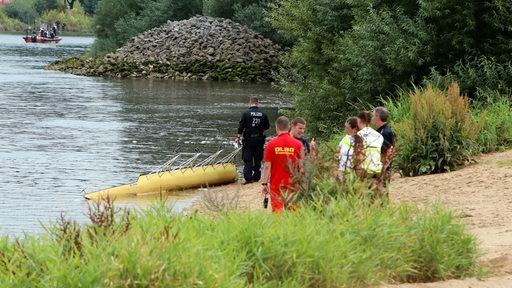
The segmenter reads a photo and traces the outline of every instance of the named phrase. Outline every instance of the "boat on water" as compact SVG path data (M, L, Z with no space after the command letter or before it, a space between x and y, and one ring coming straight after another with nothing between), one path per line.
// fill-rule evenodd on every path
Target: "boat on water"
M160 167L155 171L142 174L138 177L137 181L132 183L101 190L83 195L87 199L93 200L114 199L120 197L125 197L157 193L166 193L170 191L213 186L232 183L238 179L238 174L233 159L240 149L238 149L218 161L213 160L223 151L221 150L196 164L195 162L201 153L196 154L181 164L172 168L172 166L181 155L176 156Z
M58 36L53 37L44 37L32 35L33 36L25 36L21 37L25 40L26 43L35 43L54 44L59 43L62 39L62 38Z

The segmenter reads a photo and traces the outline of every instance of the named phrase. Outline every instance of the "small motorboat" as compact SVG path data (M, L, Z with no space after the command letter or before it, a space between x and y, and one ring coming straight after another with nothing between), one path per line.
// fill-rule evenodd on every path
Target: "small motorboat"
M59 43L62 39L62 38L58 36L52 37L54 38L48 37L44 37L32 35L33 36L26 36L22 37L25 41L27 43L35 43L54 44Z
M220 185L235 182L238 178L236 167L233 162L234 156L240 151L240 147L233 152L218 161L213 161L222 150L215 153L204 160L196 163L196 160L201 153L198 153L184 162L177 166L170 167L181 156L178 155L154 171L140 175L136 182L106 189L90 193L84 195L85 199L100 200L110 198L114 198L135 196L143 194L160 193L166 193L174 190L187 189Z

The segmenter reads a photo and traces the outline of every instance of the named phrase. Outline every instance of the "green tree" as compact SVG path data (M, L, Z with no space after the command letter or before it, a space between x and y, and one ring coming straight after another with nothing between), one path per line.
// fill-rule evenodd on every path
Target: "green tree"
M236 0L203 0L203 14L207 16L215 17L219 17L223 18L232 19L234 12L234 7L233 7L236 2Z
M261 34L265 37L275 42L284 46L291 46L294 42L287 40L273 28L271 24L266 18L268 5L274 3L274 0L203 0L203 14L207 16L216 17L227 18L244 25Z
M445 75L457 64L470 58L477 59L481 56L492 57L501 64L505 64L511 52L512 2L505 0L489 1L442 1L338 0L276 0L269 12L273 26L283 35L297 42L286 60L287 67L283 71L278 85L295 99L298 114L307 117L314 134L330 134L346 117L371 104L375 105L382 94L394 93L397 87L404 88L412 83L418 84L429 75L434 67L440 75Z
M94 15L96 5L98 1L99 0L79 0L80 3L86 13L86 14L91 16Z
M35 0L34 5L35 10L37 11L39 15L41 15L45 12L51 10L63 10L66 8L62 2L58 0Z

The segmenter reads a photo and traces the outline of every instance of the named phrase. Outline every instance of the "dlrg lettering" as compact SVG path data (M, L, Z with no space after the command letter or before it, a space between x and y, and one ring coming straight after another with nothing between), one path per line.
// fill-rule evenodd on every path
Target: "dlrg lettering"
M275 147L275 154L280 154L293 155L295 149L292 147Z

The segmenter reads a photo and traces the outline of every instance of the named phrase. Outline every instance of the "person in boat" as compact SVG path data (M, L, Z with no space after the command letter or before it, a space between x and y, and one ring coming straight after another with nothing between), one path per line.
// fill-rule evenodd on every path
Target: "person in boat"
M267 114L258 107L259 101L258 97L250 97L248 109L242 113L238 128L238 134L235 141L238 145L242 141L242 156L244 164L243 175L245 180L244 184L260 181L261 176L261 163L263 159L263 149L265 142L265 138L264 131L270 128L269 120Z
M289 131L290 127L290 123L288 118L284 116L280 116L275 123L275 129L278 136L267 143L264 154L264 166L262 182L262 193L265 195L270 194L270 202L273 213L280 213L285 209L294 209L294 198L295 188L293 180L296 173L300 173L301 167L301 160L304 154L304 148L302 143L290 135Z
M300 117L296 117L291 121L291 125L290 134L292 136L303 144L305 153L307 155L315 155L316 149L316 143L314 137L311 142L308 142L308 141L304 136L305 131L306 127L306 122L304 118Z

